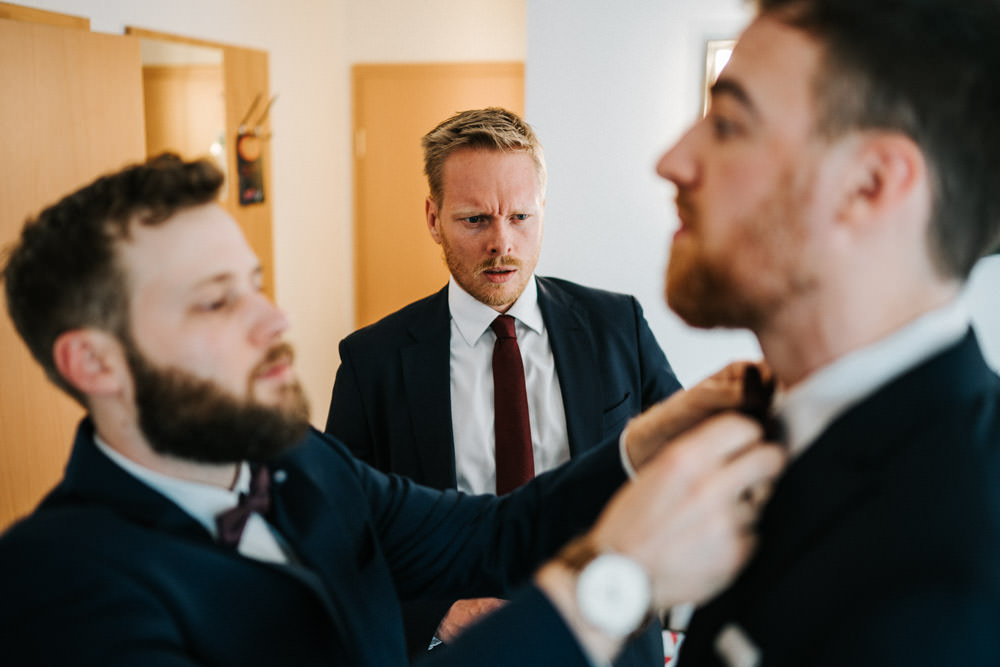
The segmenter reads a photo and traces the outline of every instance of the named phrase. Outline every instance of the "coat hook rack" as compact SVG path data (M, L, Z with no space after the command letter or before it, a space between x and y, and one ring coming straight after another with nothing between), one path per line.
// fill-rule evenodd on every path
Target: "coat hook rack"
M271 132L264 133L263 126L278 95L273 96L255 122L248 124L263 97L262 93L258 93L238 126L236 144L238 184L238 202L243 206L263 202L265 197L263 179L262 152L262 141L270 140Z
M258 119L252 125L248 126L248 121L259 104L262 98L262 94L258 93L251 104L238 126L238 135L251 134L263 139L269 139L271 134L264 135L262 131L262 125L267 120L270 110L278 97L277 93L271 98Z

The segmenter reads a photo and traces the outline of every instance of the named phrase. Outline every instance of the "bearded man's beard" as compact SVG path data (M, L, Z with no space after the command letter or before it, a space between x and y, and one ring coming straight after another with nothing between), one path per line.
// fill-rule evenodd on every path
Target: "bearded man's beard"
M134 384L140 428L155 451L175 458L204 463L228 463L240 461L267 461L299 442L307 433L309 408L300 384L296 381L282 387L278 405L270 406L255 402L251 386L259 368L279 356L293 354L289 345L282 343L271 350L264 361L250 373L246 398L235 396L212 381L203 379L176 368L161 368L154 365L133 345L126 345Z
M668 305L689 325L701 328L746 328L756 332L763 330L787 304L815 290L818 283L814 268L800 258L809 241L811 230L804 214L812 195L811 178L789 167L772 194L739 218L730 222L728 252L707 249L702 222L698 211L685 190L679 189L676 206L690 228L671 247L666 274L665 294Z

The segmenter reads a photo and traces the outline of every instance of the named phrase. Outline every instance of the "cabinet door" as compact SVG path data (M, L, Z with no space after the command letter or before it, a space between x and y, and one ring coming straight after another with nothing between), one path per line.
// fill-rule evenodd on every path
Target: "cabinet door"
M144 138L140 49L137 38L97 34L82 29L0 20L0 150L0 246L6 246L17 237L24 220L63 195L104 173L144 159ZM0 317L0 369L4 369L0 392L0 531L29 511L60 478L67 459L75 426L84 411L49 382L11 326L4 304L4 316Z

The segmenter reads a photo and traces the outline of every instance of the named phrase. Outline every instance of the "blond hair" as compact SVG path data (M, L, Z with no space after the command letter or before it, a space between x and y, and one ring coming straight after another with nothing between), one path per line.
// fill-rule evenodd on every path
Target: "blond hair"
M530 126L515 113L499 107L462 111L445 120L425 135L421 142L424 154L424 171L427 177L431 197L439 206L443 198L442 172L445 161L455 151L466 148L492 150L504 152L524 152L530 155L535 163L541 190L544 194L546 179L545 163L542 147Z

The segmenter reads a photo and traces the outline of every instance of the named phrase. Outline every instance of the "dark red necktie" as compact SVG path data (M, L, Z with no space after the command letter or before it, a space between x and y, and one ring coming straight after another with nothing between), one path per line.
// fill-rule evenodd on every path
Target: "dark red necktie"
M496 482L496 495L503 495L519 487L534 476L533 458L524 369L514 327L515 319L507 315L499 315L490 326L497 337L493 354L494 402Z
M216 522L219 532L219 542L225 546L235 549L238 547L245 526L251 514L256 512L264 517L270 509L270 474L266 466L260 466L252 470L249 493L241 493L239 498L238 505L217 515Z

